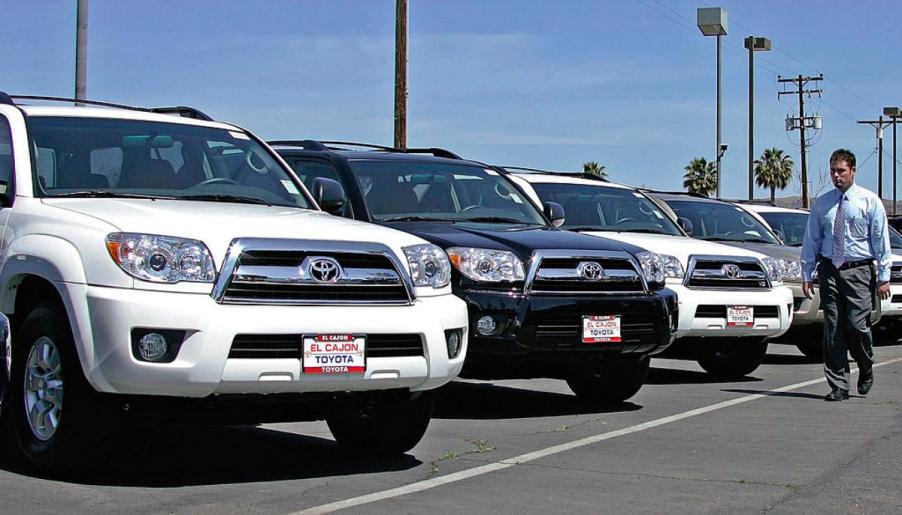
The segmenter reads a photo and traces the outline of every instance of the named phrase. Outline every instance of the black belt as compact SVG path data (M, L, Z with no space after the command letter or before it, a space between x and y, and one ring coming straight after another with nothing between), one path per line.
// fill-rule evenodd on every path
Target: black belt
M864 266L868 266L872 264L874 260L872 259L862 259L864 260L851 261L847 261L843 263L838 267L833 266L838 270L846 270L860 267ZM822 256L819 256L819 260L823 262L830 263L832 266L833 264L831 260Z

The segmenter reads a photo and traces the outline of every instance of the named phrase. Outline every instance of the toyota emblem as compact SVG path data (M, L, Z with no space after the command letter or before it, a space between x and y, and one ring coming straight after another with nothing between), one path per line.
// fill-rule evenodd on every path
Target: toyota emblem
M313 278L316 282L323 283L334 283L338 281L342 274L342 270L339 264L335 259L328 257L312 257L308 259L307 271L308 275Z
M741 273L740 269L737 265L733 264L724 264L721 269L721 275L731 279L735 279L739 277Z
M596 262L580 262L577 267L577 271L580 276L588 280L593 281L601 280L604 276L604 271L600 264Z

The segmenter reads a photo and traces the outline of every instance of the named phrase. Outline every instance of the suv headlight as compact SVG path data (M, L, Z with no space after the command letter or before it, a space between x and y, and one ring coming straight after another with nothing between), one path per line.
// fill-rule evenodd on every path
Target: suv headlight
M666 278L682 278L685 274L684 268L678 259L674 256L645 251L635 254L641 266L647 282L654 283L663 283Z
M465 277L475 281L492 282L508 282L521 281L525 279L523 262L512 252L478 248L462 247L453 247L446 250L451 262Z
M416 286L431 286L435 288L441 288L448 285L450 281L451 269L448 258L441 248L432 244L420 244L402 248L406 256L409 266L412 280Z
M767 275L772 284L781 283L786 275L786 268L787 270L786 259L768 257L763 259L762 262Z
M801 282L802 276L802 269L801 264L799 260L791 260L784 260L785 265L784 270L784 275L783 279L787 281Z
M194 282L214 282L216 272L210 252L204 243L197 240L166 236L134 233L110 233L106 239L106 246L111 257L125 272L141 280L163 283L175 283L183 281Z

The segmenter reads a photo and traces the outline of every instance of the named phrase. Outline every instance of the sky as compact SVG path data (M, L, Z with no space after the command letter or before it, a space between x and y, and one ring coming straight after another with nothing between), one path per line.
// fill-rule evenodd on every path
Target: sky
M409 0L408 146L440 146L481 162L558 170L579 170L587 160L605 165L613 181L661 189L682 190L683 168L694 158L714 159L716 107L716 38L702 36L695 24L698 7L723 7L728 12L728 35L723 38L722 141L730 146L723 158L722 196L743 199L747 194L748 124L748 55L742 39L750 34L771 39L774 50L755 54L755 156L771 146L783 149L799 165L799 133L785 131L785 116L799 114L797 97L778 94L777 76L823 75L822 96L806 100L806 114L823 116L823 129L812 134L808 157L812 193L829 188L827 161L832 150L846 146L858 155L858 183L877 191L876 130L855 121L877 119L884 106L902 106L902 37L897 27L902 15L902 2L891 0L824 1L558 0ZM137 105L192 105L218 119L239 124L268 139L318 139L393 144L395 0L89 0L88 87L89 99ZM76 0L0 0L0 89L9 93L74 96ZM884 138L884 197L892 198L892 128ZM800 194L796 179L779 197ZM767 197L768 191L756 188L756 197Z

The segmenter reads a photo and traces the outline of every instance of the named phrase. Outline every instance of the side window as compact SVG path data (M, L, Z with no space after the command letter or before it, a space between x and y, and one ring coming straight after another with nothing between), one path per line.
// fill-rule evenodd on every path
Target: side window
M329 163L318 161L306 161L292 160L291 166L306 188L311 191L314 179L320 177L333 180L341 184L345 192L345 202L340 215L347 218L353 218L353 211L347 193L347 189L334 166Z
M5 117L0 116L0 194L5 194L9 189L13 171L13 161L11 135L9 124Z

